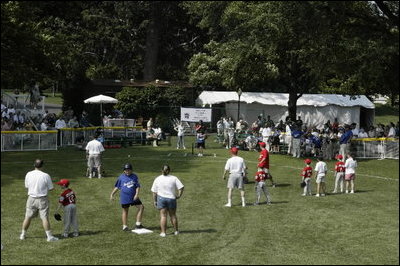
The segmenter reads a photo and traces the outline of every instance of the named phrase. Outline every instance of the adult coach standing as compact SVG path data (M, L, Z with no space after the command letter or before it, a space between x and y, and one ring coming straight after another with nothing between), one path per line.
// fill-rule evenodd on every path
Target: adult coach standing
M93 171L93 167L96 167L98 175L98 178L101 178L101 168L102 164L101 157L102 152L104 152L104 148L101 142L97 140L97 136L92 136L92 140L88 142L86 148L87 167L88 165L87 173L89 173L89 178L95 177L95 173Z
M162 169L162 174L155 179L151 188L153 195L154 205L160 212L160 224L161 230L160 237L166 237L167 221L167 215L169 214L171 221L175 231L174 234L177 235L179 234L178 227L178 220L176 214L177 204L176 200L180 198L183 194L184 186L180 180L176 176L170 175L170 168L168 165L164 165Z
M269 153L267 149L266 148L266 143L264 142L260 142L259 144L261 149L260 153L259 158L258 157L259 162L257 166L258 167L258 171L264 171L266 174L266 178L271 180L272 186L275 187L275 184L270 173L269 168Z
M36 159L34 163L35 170L31 171L26 174L25 181L25 186L28 190L28 197L26 205L26 211L25 218L23 222L21 236L20 234L20 239L23 240L26 238L26 232L30 225L32 218L36 217L39 212L42 223L44 229L46 233L48 242L56 241L59 239L52 235L50 225L49 218L49 207L48 192L53 189L53 185L50 176L46 173L41 170L43 166L44 162L40 159Z
M240 192L242 204L242 208L246 206L245 199L245 195L243 177L245 174L246 166L243 158L238 156L237 157L238 152L238 148L234 147L230 149L232 158L227 160L224 173L222 178L225 180L227 172L229 173L229 177L227 185L228 191L228 203L224 207L231 207L232 205L231 200L232 202L232 192L233 188L239 188Z

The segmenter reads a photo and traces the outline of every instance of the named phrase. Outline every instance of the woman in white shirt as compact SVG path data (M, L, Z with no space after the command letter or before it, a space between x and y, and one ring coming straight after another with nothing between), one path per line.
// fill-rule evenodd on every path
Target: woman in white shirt
M160 237L166 237L167 219L167 215L169 214L171 222L175 230L174 234L177 235L179 234L178 227L178 222L176 214L176 209L177 207L176 200L181 197L184 189L184 186L179 179L175 176L169 175L170 171L170 167L168 165L164 165L162 169L162 174L155 179L151 188L151 190L153 193L154 205L160 212L160 224L161 230Z
M353 159L351 154L349 153L346 155L347 157L345 164L345 183L346 181L345 192L348 193L349 182L351 185L351 192L349 193L354 193L354 185L355 173L355 169L357 166L357 162Z

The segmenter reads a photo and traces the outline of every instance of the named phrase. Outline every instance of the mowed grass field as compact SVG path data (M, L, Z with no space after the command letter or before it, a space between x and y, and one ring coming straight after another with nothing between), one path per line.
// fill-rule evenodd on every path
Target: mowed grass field
M300 181L300 172L303 166L303 159L296 159L286 155L270 155L271 172L278 184L276 188L269 187L273 204L253 206L255 198L253 176L256 171L258 152L239 151L239 155L245 158L248 166L251 183L245 186L247 207L241 207L239 192L234 190L232 208L224 207L227 195L226 180L222 179L223 168L230 154L210 137L204 157L191 156L191 150L175 150L175 137L169 147L164 141L160 147L142 146L106 150L103 160L106 173L105 179L89 179L83 176L86 168L85 153L72 147L56 151L18 152L6 152L1 154L1 241L4 246L1 255L1 264L40 264L44 265L83 264L114 264L131 265L135 264L180 265L207 264L215 265L228 264L326 264L357 264L362 265L399 264L399 160L359 160L358 165L355 194L332 194L322 198L301 196ZM55 182L64 177L70 179L72 188L76 191L81 236L47 243L40 219L33 219L25 241L19 240L27 196L24 181L25 173L31 170L35 158L45 159L44 171L49 173ZM121 208L118 200L110 202L109 197L123 164L131 162L142 184L141 199L145 206L143 224L155 233L138 235L121 231ZM185 186L184 196L178 200L178 217L181 234L175 237L170 222L167 237L159 237L159 213L152 205L151 184L165 162L171 166L172 174L178 176ZM53 233L60 238L62 223L54 221L53 215L61 189L55 184L55 190L50 193L51 207L51 222ZM330 161L326 187L330 193L333 188L333 169L334 161ZM134 225L136 210L131 207L129 215L130 226ZM193 138L186 137L187 147ZM317 187L313 179L313 193Z

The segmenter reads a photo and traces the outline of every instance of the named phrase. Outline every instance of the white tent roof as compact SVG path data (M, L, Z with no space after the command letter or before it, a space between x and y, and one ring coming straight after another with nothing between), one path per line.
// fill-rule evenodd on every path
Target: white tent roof
M349 95L344 96L339 94L303 94L297 101L297 106L322 106L335 105L348 107L355 106L361 106L365 108L374 109L375 105L364 95L357 96L355 99L351 99ZM276 93L254 92L243 92L240 99L241 102L245 102L249 104L254 103L258 103L266 105L275 105L286 106L288 105L289 95L288 93ZM203 91L195 102L199 105L203 105L208 104L212 105L227 102L238 102L238 94L233 91Z

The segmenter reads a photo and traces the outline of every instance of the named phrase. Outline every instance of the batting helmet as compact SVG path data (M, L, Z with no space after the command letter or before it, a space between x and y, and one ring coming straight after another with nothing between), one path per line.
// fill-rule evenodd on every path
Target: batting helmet
M132 170L133 168L131 164L129 163L128 163L124 165L123 170L128 170L126 169Z

